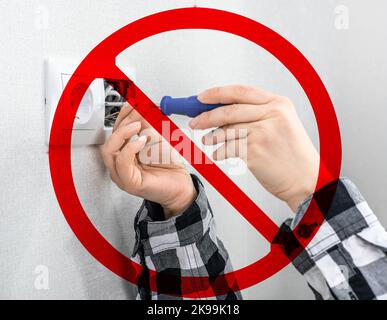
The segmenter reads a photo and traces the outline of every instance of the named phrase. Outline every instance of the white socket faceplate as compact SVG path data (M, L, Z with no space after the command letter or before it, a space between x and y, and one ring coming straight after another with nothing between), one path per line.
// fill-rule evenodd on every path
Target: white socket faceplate
M64 128L64 130L72 130L72 145L88 145L103 144L108 136L111 132L111 128L105 128L104 124L105 112L105 98L104 79L95 79L87 89L79 106L72 128ZM45 60L45 97L46 119L46 142L49 143L50 133L53 120L60 98L67 84L81 60L64 58L52 57ZM135 68L126 64L120 66L122 71L133 81L135 81ZM79 85L82 85L82 79L78 79Z
M81 102L74 120L72 131L72 145L84 145L103 144L105 140L104 124L105 110L105 100L104 83L103 79L95 79L88 88ZM63 91L79 63L75 60L60 58L50 58L45 61L45 98L47 138L48 144L53 119L59 101ZM82 79L79 79L79 86L83 86ZM72 128L64 128L64 130L68 130Z

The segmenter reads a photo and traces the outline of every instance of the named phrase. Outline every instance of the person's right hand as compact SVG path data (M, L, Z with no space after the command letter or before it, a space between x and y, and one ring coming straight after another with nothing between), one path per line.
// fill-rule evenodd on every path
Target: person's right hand
M243 159L256 178L270 193L287 202L291 209L295 211L301 202L308 196L313 193L317 180L319 168L319 155L309 138L300 120L292 103L289 99L257 88L241 86L226 86L206 90L197 97L201 102L209 104L226 104L226 106L220 107L204 113L191 120L190 125L192 129L205 129L219 127L202 138L205 145L224 143L213 155L215 160L221 160L233 157L239 157ZM243 152L245 146L247 152Z

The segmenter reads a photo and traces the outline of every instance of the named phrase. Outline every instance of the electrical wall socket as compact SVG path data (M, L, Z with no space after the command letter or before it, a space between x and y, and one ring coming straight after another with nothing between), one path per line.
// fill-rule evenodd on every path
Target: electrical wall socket
M105 127L105 94L104 79L95 79L87 89L78 108L72 129L72 145L88 145L103 144L108 136L111 132L111 128ZM49 144L50 133L53 120L60 98L67 84L81 60L55 57L51 57L45 60L45 95L46 129L46 143ZM127 65L124 71L134 82L135 74L135 69ZM80 89L84 90L85 85L80 77L77 85L74 90ZM62 128L69 131L72 128Z
M104 127L105 105L104 83L103 79L95 79L87 89L79 106L74 122L72 130L72 144L77 145L85 145L100 144L104 143L105 136ZM50 132L55 112L62 94L67 84L78 65L77 60L62 58L50 58L45 61L45 96L47 143L49 143ZM80 89L85 85L80 78L75 90ZM68 130L72 128L64 128L64 130Z

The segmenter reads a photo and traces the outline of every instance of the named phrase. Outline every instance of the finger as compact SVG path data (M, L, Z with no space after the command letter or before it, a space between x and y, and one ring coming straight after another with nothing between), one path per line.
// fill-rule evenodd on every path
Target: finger
M133 110L116 126L116 130L123 126L129 125L129 124L133 122L140 121L141 123L141 127L144 128L149 128L151 127L149 123L135 110Z
M101 152L103 160L110 174L112 180L121 188L121 180L117 172L116 173L115 160L116 152L120 149L125 142L125 139L129 139L131 137L139 131L141 127L139 123L134 123L129 127L120 129L115 132L110 136L108 140L101 148Z
M147 141L147 136L140 136L138 140L131 142L127 143L124 148L120 151L116 158L117 162L122 162L123 167L133 165L136 154L141 151L144 147Z
M138 158L139 162L143 164L161 167L172 168L180 168L184 166L184 161L181 155L172 147L167 142L163 140L156 143L150 143L148 142L146 146L139 152Z
M152 127L148 127L140 131L139 135L145 135L149 137L148 140L148 144L160 143L161 141L165 141L161 135Z
M170 145L170 143L153 128L150 127L140 131L139 135L146 135L148 138L147 144L144 148L140 153L138 158L141 163L151 165L155 165L159 166L162 165L168 167L175 167L176 165L180 167L184 162L182 158L178 152Z
M141 123L137 121L123 127L121 127L114 132L112 134L107 141L104 146L104 153L108 154L112 154L120 150L127 140L138 133L140 131L141 127Z
M145 145L147 140L147 136L142 136L136 141L127 143L124 147L119 153L116 157L115 165L118 176L120 176L122 181L126 181L126 188L130 189L126 191L131 191L133 187L138 187L141 183L141 173L140 169L136 166L135 159L137 154L143 149Z
M250 128L252 124L250 123L239 123L241 124L223 126L214 130L202 137L202 143L206 145L213 145L236 139L242 139L247 137Z
M232 104L217 108L203 113L191 120L189 124L192 129L205 129L215 127L219 127L230 124L245 123L262 120L268 112L267 105L236 104Z
M239 157L245 160L247 156L247 140L246 138L244 139L239 139L228 141L225 143L214 152L213 155L214 160L219 161L231 158Z
M111 178L120 188L121 186L121 181L116 171L115 164L115 155L111 154L105 152L104 147L103 145L101 148L101 150L102 158L105 165L109 172Z
M121 122L129 115L134 111L134 109L133 107L128 104L130 103L125 102L125 103L122 107L118 115L114 125L113 128L113 132L117 130Z
M217 87L209 89L201 93L198 97L199 101L209 104L233 104L237 103L248 104L265 104L269 102L276 97L274 94L260 88L256 87L245 86L239 85L231 85L229 86Z

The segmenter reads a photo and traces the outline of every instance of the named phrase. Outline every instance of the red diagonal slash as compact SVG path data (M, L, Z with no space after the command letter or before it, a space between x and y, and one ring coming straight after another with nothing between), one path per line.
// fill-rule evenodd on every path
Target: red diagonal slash
M71 163L71 131L63 128L71 128L80 102L84 92L80 92L72 107L65 103L76 85L75 75L88 78L88 86L96 78L118 79L130 81L115 65L115 59L118 54L135 43L153 35L178 29L209 29L227 32L247 39L261 46L271 53L284 64L302 86L312 105L318 126L320 142L320 157L333 176L328 176L321 166L317 183L317 188L326 184L330 178L339 176L341 163L341 145L339 129L332 102L319 76L304 56L290 43L274 31L255 21L233 13L219 10L203 8L185 8L162 12L146 17L129 24L111 35L98 45L82 62L68 83L58 105L51 131L49 155L51 176L57 199L65 217L75 234L84 246L95 258L112 271L123 278L137 284L143 268L114 248L95 228L84 211L77 194L72 176ZM289 263L289 259L282 254L277 245L272 245L269 253L261 259L243 268L214 279L210 277L186 277L169 279L174 282L181 281L182 292L174 294L191 297L199 295L203 297L224 294L231 288L235 290L246 288L266 279L280 270ZM277 226L207 157L202 163L192 165L271 243L278 230ZM132 85L127 99L136 109L158 132L162 133L162 121L170 121L172 130L180 130L168 117L164 116L149 98L136 86ZM301 223L319 224L324 220L315 216L319 209L313 200ZM153 271L149 270L149 287L154 290L159 289L155 281L160 277ZM190 140L185 136L192 150L199 154L203 152ZM312 238L301 239L297 238L305 247ZM323 201L328 208L332 197L328 197ZM65 147L52 147L58 144ZM172 147L177 144L171 141ZM197 283L193 288L192 283Z
M279 230L278 226L231 180L186 134L168 117L164 115L148 96L123 73L116 67L110 67L111 74L115 74L116 79L125 79L129 84L129 91L125 94L120 87L116 88L119 92L142 117L161 135L163 135L163 122L169 122L171 131L178 131L180 137L183 137L183 143L187 143L195 155L199 155L202 160L197 163L191 163L191 158L182 151L186 148L178 148L180 153L239 213L257 230L271 243L275 236ZM171 140L169 136L163 137L174 147L182 142L180 141Z

